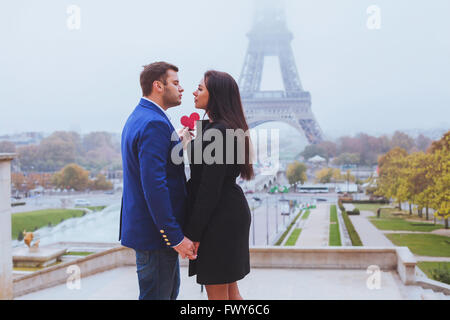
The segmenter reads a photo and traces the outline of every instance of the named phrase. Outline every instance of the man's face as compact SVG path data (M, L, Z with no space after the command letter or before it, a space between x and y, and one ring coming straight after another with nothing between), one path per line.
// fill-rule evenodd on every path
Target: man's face
M182 92L185 90L180 86L177 72L173 70L167 70L167 76L166 85L164 86L163 101L165 106L169 108L172 107L177 106L181 104Z

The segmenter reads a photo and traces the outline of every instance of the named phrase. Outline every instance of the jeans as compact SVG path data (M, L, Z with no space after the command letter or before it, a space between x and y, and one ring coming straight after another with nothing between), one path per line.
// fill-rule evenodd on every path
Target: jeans
M180 272L178 254L173 248L163 248L149 251L140 250L136 250L136 258L137 272L140 292L139 296L139 300L176 300L179 292L180 280Z

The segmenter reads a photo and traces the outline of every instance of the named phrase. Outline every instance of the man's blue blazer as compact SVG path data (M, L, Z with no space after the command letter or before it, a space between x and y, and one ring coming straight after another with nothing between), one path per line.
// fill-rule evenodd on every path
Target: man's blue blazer
M120 233L119 238L124 246L139 250L150 250L176 246L184 239L183 228L186 211L186 178L184 170L184 163L176 164L171 157L172 153L177 153L181 157L183 151L178 135L164 112L156 105L145 99L141 99L138 105L129 117L123 129L121 144L123 171L123 191Z

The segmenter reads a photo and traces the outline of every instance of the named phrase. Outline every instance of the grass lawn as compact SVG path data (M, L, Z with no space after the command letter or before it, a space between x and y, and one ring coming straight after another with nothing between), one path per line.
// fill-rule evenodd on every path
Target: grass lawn
M17 240L19 232L28 231L33 231L42 227L48 226L50 222L53 226L58 224L64 220L74 217L79 217L83 216L84 212L83 210L73 209L48 209L44 210L34 211L28 212L16 213L12 215L12 239Z
M302 210L300 210L295 218L284 232L277 242L276 241L275 246L280 246L283 242L285 238L291 229L294 225L301 214L302 212Z
M429 278L435 280L444 282L448 284L450 284L450 262L418 262L417 265Z
M396 246L407 246L414 254L424 256L446 257L450 257L450 237L433 234L385 234Z
M306 210L306 211L303 215L301 219L307 219L308 218L310 214L310 210Z
M75 252L68 252L64 255L77 256L87 256L91 254L93 254L93 252L85 252L79 251L81 252L77 252L73 251Z
M86 207L86 208L91 210L95 212L97 211L101 211L105 208L107 207L105 206L88 206L90 207Z
M49 265L50 266L42 267L13 267L13 271L24 271L33 272L43 270L43 269L51 267L59 264L63 262L60 261L58 261L54 263Z
M332 205L331 207L330 205L330 218L329 239L329 245L332 246L339 246L343 245L341 243L339 227L339 223L337 218L337 214L336 205Z
M379 219L374 217L368 218L378 229L383 230L389 230L412 231L416 231L429 232L437 229L441 229L444 227L441 225L434 225L433 223L419 222L407 221L403 219L399 218L385 219Z
M299 228L295 229L294 229L290 236L284 245L285 246L294 246L296 243L301 232L301 229Z
M425 217L421 219L416 215L411 216L408 212L392 208L386 208L381 211L380 218L374 217L369 217L370 220L377 228L381 230L414 231L429 232L434 230L443 228L443 226L438 224L436 226L430 219L428 223ZM386 205L374 204L354 204L357 209L368 211L372 211L375 215L378 208ZM412 218L419 220L417 221L408 221L405 219L410 219Z
M409 213L409 211L401 210L397 208L383 208L389 206L386 204L357 204L353 203L354 206L360 210L368 211L372 211L376 215L378 208L383 207L381 211L380 219L398 218L407 219L414 219L418 221L433 222L433 216L430 212L429 216L429 220L426 220L426 215L424 210L422 219L420 218L415 210L411 216Z

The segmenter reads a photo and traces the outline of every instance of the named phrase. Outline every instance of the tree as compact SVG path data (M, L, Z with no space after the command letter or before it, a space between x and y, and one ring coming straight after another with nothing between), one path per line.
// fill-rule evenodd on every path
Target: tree
M20 165L20 170L26 172L31 171L35 171L36 162L38 162L38 154L39 150L38 146L34 145L27 145L29 146L25 146L17 148L19 167Z
M417 148L421 151L425 152L430 146L432 142L432 140L422 134L420 134L415 140L415 144Z
M346 170L346 172L343 176L345 180L347 183L348 184L350 182L354 182L356 179L354 175L352 175L350 170Z
M9 141L0 141L0 153L14 153L16 152L16 148L15 144Z
M54 185L60 188L65 189L74 189L78 191L84 190L88 187L89 183L89 172L85 170L81 167L76 164L70 164L65 166L62 170L56 173L53 177L53 181Z
M379 171L379 177L377 181L378 188L375 194L381 196L383 196L389 199L392 198L397 199L401 208L401 202L406 200L404 191L401 187L402 177L402 170L406 165L405 159L408 153L402 148L397 147L380 157L378 161Z
M307 177L306 173L307 169L306 165L297 161L295 161L287 166L286 175L290 184L294 184L295 188L296 188L297 183L299 183L303 184L307 181Z
M415 145L414 140L410 136L405 133L398 131L396 131L393 136L391 140L391 148L395 148L398 147L403 149L407 151L408 153Z
M93 190L109 190L113 189L113 184L109 181L106 180L106 176L102 174L98 174L95 179L90 181L89 184L89 188Z
M304 150L301 154L304 158L306 160L311 158L317 155L322 156L320 157L326 158L327 156L326 152L321 146L312 144L314 145L307 145Z
M334 170L333 168L332 181L335 182L342 181L343 179L343 177L341 173L341 170L337 168L335 168Z
M445 219L445 226L448 230L448 219L450 215L450 130L438 141L433 142L428 152L431 156L431 163L428 168L427 175L433 182L429 187L430 199L430 206L436 210L435 215L439 216Z
M316 172L316 181L322 183L330 183L333 176L333 169L331 168L324 168Z
M343 153L341 154L333 160L333 164L338 165L347 165L351 164L355 165L359 163L360 163L360 155L357 153Z

